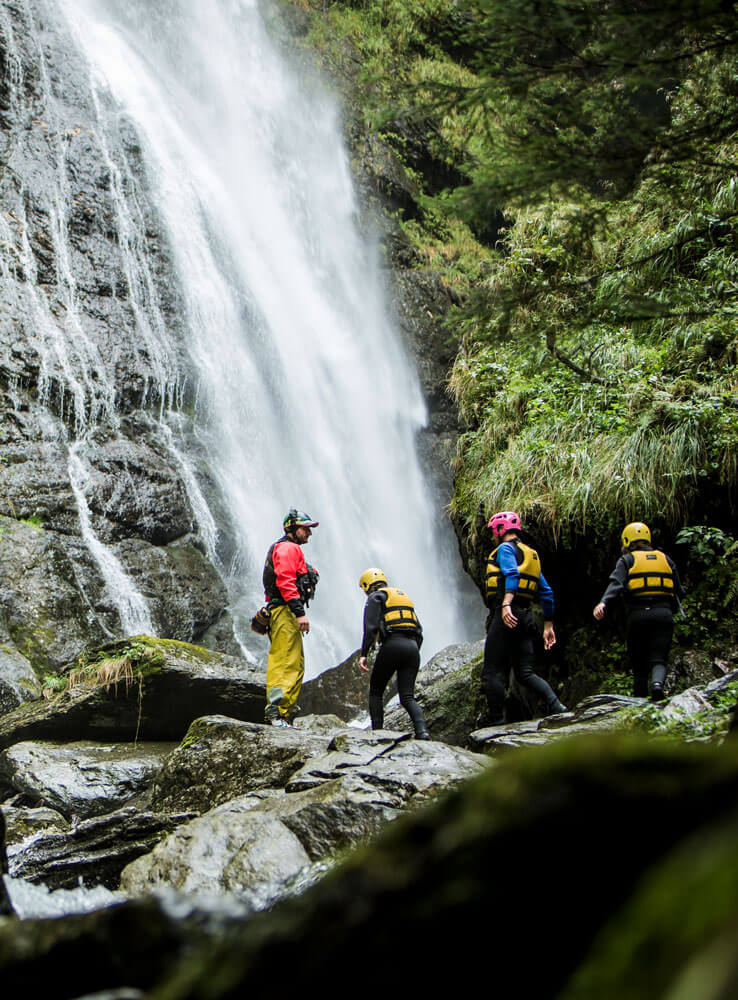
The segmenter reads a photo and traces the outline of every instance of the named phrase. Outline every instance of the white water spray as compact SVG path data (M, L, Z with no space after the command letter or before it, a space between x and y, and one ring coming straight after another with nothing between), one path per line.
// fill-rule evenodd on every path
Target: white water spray
M292 74L269 36L257 0L58 0L89 61L98 110L110 94L141 134L153 200L165 223L184 300L190 365L197 379L194 433L174 445L182 453L193 446L208 462L211 487L190 495L213 559L226 552L225 571L237 620L245 621L261 602L261 571L266 548L281 532L281 521L290 505L304 509L321 522L305 555L322 573L308 646L308 673L314 674L345 657L359 642L363 598L356 581L367 565L379 565L413 597L427 632L426 653L465 637L454 594L461 572L448 524L432 506L416 454L415 438L427 418L418 383L388 316L375 251L357 232L358 212L334 102ZM213 491L229 522L217 539L199 501ZM156 336L147 349L173 352L161 324L148 322ZM122 249L135 248L130 215L121 210L126 226Z

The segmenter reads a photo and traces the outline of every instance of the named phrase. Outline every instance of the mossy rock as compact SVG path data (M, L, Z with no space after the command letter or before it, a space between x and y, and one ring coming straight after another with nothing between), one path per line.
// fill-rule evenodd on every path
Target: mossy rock
M0 746L6 747L22 740L50 739L54 740L87 739L110 741L159 740L180 741L193 720L204 715L225 715L245 721L263 722L265 678L262 671L244 660L211 651L183 642L146 636L136 636L86 650L62 669L67 688L45 702L21 707L0 718Z
M420 958L429 954L484 963L493 982L519 983L526 995L556 998L590 954L601 930L640 889L642 879L674 850L668 884L684 878L684 864L705 868L705 906L711 870L717 875L720 863L737 864L735 798L738 787L738 741L710 748L621 736L597 736L566 741L545 749L517 752L437 805L399 821L306 894L253 919L216 949L187 959L170 979L150 994L152 1000L233 1000L270 984L276 956L287 954L300 970L301 988L318 988L328 967L339 981L361 966L364 987L379 990L386 984L386 964L364 962L366 954L390 955L398 940L418 959L393 965L393 989L431 990L437 981L438 963ZM649 919L656 935L661 918L666 929L653 943L669 952L674 968L683 959L672 951L668 928L691 919L691 897L687 891L667 892ZM716 945L733 928L737 896L732 880L712 920L702 921ZM579 992L571 996L623 996L622 980L611 974L607 992ZM619 973L623 964L617 940L611 951ZM650 962L651 951L641 948L639 961ZM631 931L628 936L636 950L639 937ZM714 865L706 859L716 849Z

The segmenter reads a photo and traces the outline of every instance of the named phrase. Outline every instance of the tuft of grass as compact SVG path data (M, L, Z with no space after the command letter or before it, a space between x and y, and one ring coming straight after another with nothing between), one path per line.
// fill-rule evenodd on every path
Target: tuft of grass
M112 651L106 647L101 650L82 653L66 671L64 675L50 675L45 678L43 689L45 698L54 698L79 686L94 687L103 687L106 691L123 683L126 695L134 683L140 686L145 674L153 668L159 668L164 662L165 658L162 651L142 641L128 641L121 644L118 650Z

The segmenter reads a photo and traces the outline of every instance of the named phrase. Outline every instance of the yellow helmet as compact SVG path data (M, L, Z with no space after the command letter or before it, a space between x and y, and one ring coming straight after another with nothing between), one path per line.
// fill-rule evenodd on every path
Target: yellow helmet
M374 567L366 570L361 576L359 580L359 585L364 591L368 593L372 585L376 583L380 583L387 585L388 582L384 573L381 569Z
M651 544L651 534L647 524L640 522L632 522L625 526L622 532L621 538L623 547L629 549L632 544L637 541L643 541Z

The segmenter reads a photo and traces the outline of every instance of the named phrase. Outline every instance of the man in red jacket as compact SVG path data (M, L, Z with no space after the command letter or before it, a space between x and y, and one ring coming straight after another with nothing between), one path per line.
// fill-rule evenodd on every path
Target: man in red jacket
M303 679L305 666L302 634L309 633L310 625L305 609L314 594L319 574L305 562L301 549L308 541L314 528L319 525L305 513L292 508L283 520L284 535L269 548L263 574L263 583L270 613L269 626L271 644L268 656L265 717L267 722L276 726L288 726L291 712L297 700Z

